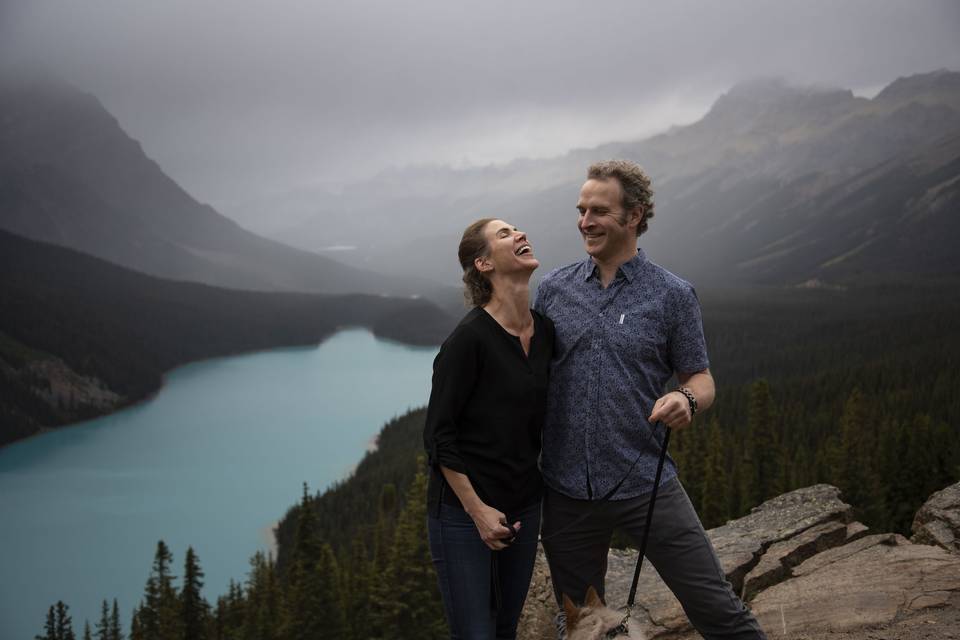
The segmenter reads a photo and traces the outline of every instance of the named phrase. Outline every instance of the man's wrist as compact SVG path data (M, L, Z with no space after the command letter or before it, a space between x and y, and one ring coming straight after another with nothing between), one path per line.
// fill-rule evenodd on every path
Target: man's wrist
M685 398L688 403L691 418L696 415L698 408L698 402L696 397L690 389L684 386L680 386L675 389L675 392L679 393Z

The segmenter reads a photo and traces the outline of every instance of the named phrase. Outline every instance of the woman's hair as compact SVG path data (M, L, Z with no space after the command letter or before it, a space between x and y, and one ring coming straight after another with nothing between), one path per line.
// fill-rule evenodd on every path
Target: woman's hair
M472 223L465 229L459 245L458 256L463 272L462 279L465 285L464 293L465 301L468 306L481 306L490 301L492 294L492 285L489 279L475 267L475 259L488 255L489 248L484 233L484 229L494 218L482 218Z

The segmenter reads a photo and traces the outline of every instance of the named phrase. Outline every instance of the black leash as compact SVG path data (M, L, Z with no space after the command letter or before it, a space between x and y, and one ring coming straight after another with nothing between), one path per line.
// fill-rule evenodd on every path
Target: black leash
M628 612L633 608L640 574L646 550L656 499L669 441L670 435L670 430L668 427L665 432L664 440L662 445L649 505L642 542L639 551L639 556L627 602Z
M636 592L646 550L657 495L667 452L671 431L669 427L664 426L664 439L660 449L653 487L651 494L643 536L639 550L639 554L627 602L627 613L618 627L608 632L607 637L611 638L617 635L627 635L627 623L635 603ZM610 499L623 484L630 475L644 453L641 449L640 454L636 457L627 471L617 484L600 499L592 503L587 512L558 531L552 533L546 537L539 537L537 541L518 544L537 544L560 534L589 517L598 506ZM494 581L493 591L491 598L493 606L499 609L501 600L497 581ZM493 553L491 571L496 572L496 554ZM513 535L518 534L510 523L503 522ZM656 430L652 428L646 444L653 440Z

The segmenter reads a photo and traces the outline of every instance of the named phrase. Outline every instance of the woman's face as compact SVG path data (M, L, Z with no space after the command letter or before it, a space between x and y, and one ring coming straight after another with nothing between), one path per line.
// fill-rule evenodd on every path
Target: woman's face
M496 219L488 223L484 228L484 235L487 241L488 253L486 257L477 259L477 268L489 276L494 272L504 274L519 272L531 272L539 266L539 262L534 255L532 246L528 241L525 233L521 232L514 226L502 220Z

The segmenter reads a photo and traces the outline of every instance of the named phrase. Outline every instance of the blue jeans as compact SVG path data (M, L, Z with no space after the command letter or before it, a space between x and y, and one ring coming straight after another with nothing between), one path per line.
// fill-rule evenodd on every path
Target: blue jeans
M515 513L507 513L510 522L521 521L521 528L513 545L501 551L492 551L483 543L472 519L463 509L445 504L440 505L439 517L428 516L428 533L432 558L438 577L439 585L452 640L495 640L515 638L520 615L529 586L536 554L540 520L540 502ZM495 590L498 586L500 606L496 606Z

